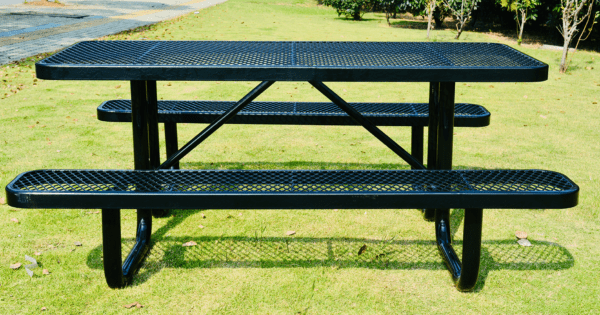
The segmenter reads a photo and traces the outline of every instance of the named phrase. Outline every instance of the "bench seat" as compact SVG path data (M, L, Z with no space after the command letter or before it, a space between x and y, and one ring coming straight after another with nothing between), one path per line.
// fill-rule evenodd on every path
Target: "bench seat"
M335 104L326 102L252 102L227 123L239 124L318 125L357 125L354 121ZM425 103L348 103L378 126L428 126L429 104ZM168 101L158 101L158 121L162 123L211 123L227 110L233 106L236 102L224 101ZM482 105L462 104L455 104L455 127L479 127L488 126L490 122L490 113ZM131 100L110 100L101 104L97 109L98 120L110 122L131 122Z
M372 209L437 208L435 215L436 242L442 257L459 291L470 291L475 288L479 273L483 208L568 208L577 205L579 187L562 174L550 171L530 170L342 170L157 170L37 170L21 174L6 186L8 205L21 208L102 208L103 261L106 280L110 288L122 288L132 283L134 276L151 248L152 209L308 209L365 208ZM120 210L124 209L137 209L137 225L136 242L126 259L122 259ZM465 208L462 259L459 258L452 246L448 208Z
M366 208L370 209L445 208L513 208L526 209L571 207L577 204L578 187L565 176L555 172L538 170L456 170L452 171L436 170L327 170L323 171L303 170L135 170L39 170L22 173L6 187L8 203L12 206L23 208L111 208L144 209L301 209Z

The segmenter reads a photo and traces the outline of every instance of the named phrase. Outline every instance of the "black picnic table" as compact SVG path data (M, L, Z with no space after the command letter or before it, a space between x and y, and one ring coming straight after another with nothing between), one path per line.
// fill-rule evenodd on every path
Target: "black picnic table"
M357 123L363 126L415 169L425 169L421 156L413 156L399 146L372 123L327 87L322 82L430 82L429 103L428 169L451 169L452 155L456 82L530 82L547 80L548 65L505 45L489 43L403 42L303 42L299 41L271 42L231 41L93 41L79 43L60 53L35 64L38 78L56 80L131 80L131 108L134 125L134 153L136 169L167 168L178 165L178 161L276 81L307 81L343 110ZM255 89L180 150L170 150L168 142L169 159L163 163L159 163L156 81L264 81ZM425 218L432 220L436 211L429 209L424 211Z
M482 178L502 178L505 183L518 178L523 181L544 176L544 184L530 191L524 188L524 192L509 200L497 194L472 194L439 192L441 196L452 202L447 208L460 204L470 208L481 208L491 200L495 207L507 207L522 203L522 208L541 206L568 207L577 203L578 187L565 177L541 171L490 171L443 173L452 168L452 155L456 82L531 82L547 80L549 66L506 45L491 43L399 42L312 42L292 41L270 42L234 41L91 41L79 43L36 64L37 78L52 80L129 80L131 84L131 110L135 170L152 170L169 169L276 81L307 81L355 121L362 126L416 170L431 170L424 173L381 172L382 181L395 186L395 178L408 176L414 185L429 185L426 191L439 189L429 184L423 174L431 173L442 182L457 176L467 184L466 191L482 183ZM429 122L427 168L327 86L322 82L429 82ZM157 94L156 81L261 81L258 85L210 124L179 150L161 162L159 155ZM230 186L235 178L245 183L270 178L276 181L287 176L341 176L349 187L356 176L380 176L377 172L350 173L306 171L229 172L206 172L204 176L217 176ZM473 233L473 253L463 252L463 264L471 265L471 274L461 289L470 291L476 282L479 265L479 244L481 237L481 209L469 209L465 214L465 235ZM460 278L461 264L450 244L449 209L434 209L438 246L454 278ZM136 200L142 209L138 209L138 243L149 240L152 207L165 206L154 194L140 192ZM120 271L119 266L104 267L110 286L120 287L126 283L120 278L114 280L115 274L130 275L143 258L149 246L137 244ZM218 199L213 187L209 196L213 206L252 208L251 198L260 199L259 205L275 209L278 204L251 193L237 192L227 199ZM171 173L120 173L116 172L103 172L107 182L119 176L125 176L134 182L179 184L172 181ZM327 207L337 202L343 204L340 208L357 205L356 200L340 195L321 195L303 199L300 206ZM59 171L51 173L33 173L19 177L15 182L28 176L34 182L46 176L95 179L99 174L85 171ZM104 241L120 244L120 233L110 236L119 220L103 211ZM411 205L441 206L440 202L417 192L411 198ZM72 196L82 207L105 202L104 208L111 208L105 199ZM270 196L293 209L294 198ZM185 199L183 194L174 194L187 207L194 206L196 199ZM388 207L397 200L383 192L388 201L372 207ZM360 207L368 207L369 199L361 198ZM105 253L120 261L120 252ZM535 196L554 196L561 196L547 201ZM16 204L20 202L17 195L8 201ZM190 186L196 175L189 172ZM465 255L472 255L474 260L465 261ZM327 191L328 187L309 184ZM153 189L160 189L166 185L157 184ZM47 193L44 198L52 199Z

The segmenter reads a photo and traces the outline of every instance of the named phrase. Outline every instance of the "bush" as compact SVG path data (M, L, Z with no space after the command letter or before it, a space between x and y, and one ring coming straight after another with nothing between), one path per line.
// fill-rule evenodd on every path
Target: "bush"
M344 15L347 19L351 17L354 20L360 20L362 16L366 10L366 8L372 5L371 0L323 0L323 4L332 7L337 10L338 16Z

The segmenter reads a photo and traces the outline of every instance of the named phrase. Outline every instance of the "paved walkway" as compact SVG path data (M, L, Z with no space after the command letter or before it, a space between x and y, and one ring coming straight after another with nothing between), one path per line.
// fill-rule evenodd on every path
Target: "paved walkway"
M8 63L41 53L54 51L84 40L89 40L145 25L169 19L227 1L228 0L155 0L133 1L111 0L60 0L66 6L56 7L29 5L23 4L23 0L0 0L0 65Z

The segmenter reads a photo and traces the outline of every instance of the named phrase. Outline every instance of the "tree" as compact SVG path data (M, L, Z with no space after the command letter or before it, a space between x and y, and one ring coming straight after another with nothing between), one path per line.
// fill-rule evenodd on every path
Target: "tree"
M562 24L557 27L564 40L563 51L559 68L559 73L565 73L568 67L566 62L569 46L574 36L578 30L578 26L585 20L589 18L591 14L594 0L561 0L562 18Z
M517 24L518 40L517 42L519 46L522 42L522 38L525 24L526 24L527 20L536 20L537 16L537 11L535 7L541 4L540 0L499 0L501 6L515 12L515 19Z
M323 4L334 8L338 14L338 16L345 15L347 19L350 16L354 20L360 20L367 6L371 4L371 0L323 0Z
M456 25L457 29L457 36L454 38L458 40L463 30L464 26L471 16L471 14L477 7L477 3L482 0L443 0L444 5L448 8L458 21Z
M390 25L391 25L389 20L392 15L395 19L396 14L399 10L399 5L404 1L402 0L378 0L378 3L385 12L386 14L386 20L389 26Z

